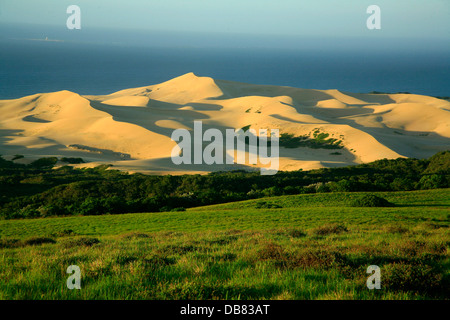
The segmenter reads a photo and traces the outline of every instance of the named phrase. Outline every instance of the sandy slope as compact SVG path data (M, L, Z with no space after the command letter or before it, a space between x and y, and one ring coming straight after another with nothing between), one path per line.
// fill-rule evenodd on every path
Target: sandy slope
M247 166L229 165L174 165L170 157L172 149L177 145L170 138L174 129L181 128L192 130L194 121L199 120L203 122L203 129L216 128L223 132L229 128L240 128L250 125L252 129L280 129L281 133L311 136L316 129L342 141L345 148L340 150L300 148L280 148L280 170L294 170L341 166L366 162L384 158L412 157L421 158L428 157L439 151L450 149L450 102L436 98L410 94L356 94L341 92L337 90L311 90L286 87L256 85L211 79L190 73L160 84L124 90L106 96L83 96L67 91L32 95L17 100L0 100L0 153L7 159L19 154L26 156L19 161L29 161L43 156L80 157L90 162L89 166L101 163L112 163L118 168L126 170L153 173L193 173L243 168L256 169L261 165L247 162Z

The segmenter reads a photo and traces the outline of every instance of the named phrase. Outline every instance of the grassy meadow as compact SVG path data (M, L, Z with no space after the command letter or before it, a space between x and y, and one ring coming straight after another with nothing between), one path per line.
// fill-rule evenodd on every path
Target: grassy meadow
M371 193L384 198L395 205L390 207L355 207L350 204L367 193L328 193L282 196L194 208L183 211L91 216L78 216L14 220L0 220L0 299L284 299L445 299L449 297L450 189ZM78 265L81 270L81 290L69 290L66 285L67 276L66 270L69 265ZM369 290L366 285L367 269L371 264L381 267L381 290Z

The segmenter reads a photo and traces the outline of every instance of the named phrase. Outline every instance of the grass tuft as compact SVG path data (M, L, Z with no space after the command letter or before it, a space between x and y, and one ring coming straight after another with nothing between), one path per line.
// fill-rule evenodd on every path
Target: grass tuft
M22 241L23 246L30 246L46 244L53 244L57 242L54 239L46 237L32 237Z
M96 238L84 237L79 237L81 238L70 239L64 242L64 246L67 248L83 246L88 247L90 247L96 244L100 243L100 240Z
M134 239L145 239L152 238L152 236L146 233L138 232L129 232L131 233L127 233L120 236L123 239L129 240Z
M348 232L349 231L346 226L339 224L328 224L319 227L313 230L314 235L323 236L334 234L340 234L344 232Z

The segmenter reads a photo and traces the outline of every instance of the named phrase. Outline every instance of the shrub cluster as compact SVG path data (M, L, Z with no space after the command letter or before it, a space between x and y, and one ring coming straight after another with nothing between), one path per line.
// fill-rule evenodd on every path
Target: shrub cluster
M385 199L375 195L369 194L361 197L353 201L351 205L355 207L391 207L395 205L391 203Z

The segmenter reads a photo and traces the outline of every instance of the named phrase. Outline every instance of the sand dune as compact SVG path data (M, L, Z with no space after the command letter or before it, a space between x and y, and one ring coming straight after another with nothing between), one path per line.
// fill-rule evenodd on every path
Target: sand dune
M256 85L212 79L190 73L160 84L123 90L109 95L95 96L83 96L67 91L37 94L13 100L0 100L0 154L9 159L18 154L26 156L21 162L45 156L70 157L81 157L90 163L83 165L90 166L102 163L110 163L121 169L136 172L181 174L245 168L252 170L259 168L260 164L232 165L209 165L175 166L169 157L176 144L171 138L172 131L179 128L192 130L194 121L203 121L204 130L215 127L223 132L229 128L278 129L283 133L314 138L314 132L320 132L341 141L342 149L314 149L303 146L295 148L280 148L280 170L306 170L323 167L334 167L362 163L385 158L411 157L422 158L428 157L439 151L450 149L450 102L432 97L410 94L358 94L342 92L335 90L315 90L276 86Z

